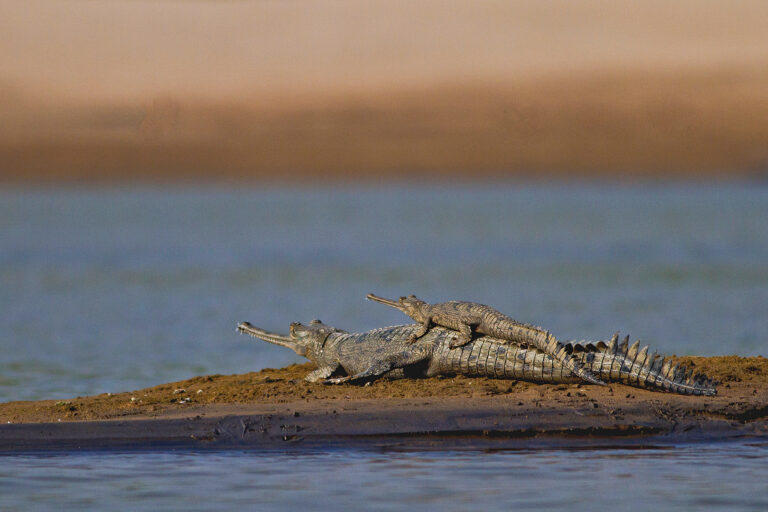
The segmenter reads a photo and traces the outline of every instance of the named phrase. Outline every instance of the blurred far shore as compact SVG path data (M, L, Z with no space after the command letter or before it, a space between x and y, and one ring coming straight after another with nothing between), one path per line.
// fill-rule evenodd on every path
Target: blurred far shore
M287 182L332 180L355 181L527 178L731 179L768 176L768 1L729 2L702 0L659 1L535 0L479 1L239 0L0 0L0 183L176 182L229 180Z

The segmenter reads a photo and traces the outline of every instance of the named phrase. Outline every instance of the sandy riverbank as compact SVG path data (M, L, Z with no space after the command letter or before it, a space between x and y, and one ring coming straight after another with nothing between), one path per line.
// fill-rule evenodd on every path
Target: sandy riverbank
M421 380L377 381L368 386L308 384L301 379L312 367L308 364L241 375L200 377L130 392L54 401L0 403L0 451L94 448L134 449L179 447L218 448L247 445L258 448L311 447L339 444L391 443L412 446L510 446L522 443L583 442L637 443L652 436L653 442L728 438L746 435L768 435L768 359L726 357L682 357L680 361L722 381L717 397L694 397L647 391L618 384L606 388L584 385L546 385L480 378L448 377Z

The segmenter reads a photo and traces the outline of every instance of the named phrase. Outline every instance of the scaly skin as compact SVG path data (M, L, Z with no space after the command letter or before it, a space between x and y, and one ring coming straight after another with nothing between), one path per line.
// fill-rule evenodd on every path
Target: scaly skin
M274 334L244 322L238 325L238 331L272 343L287 347L314 362L319 367L305 378L312 382L335 383L370 380L383 376L395 378L459 374L525 380L543 383L565 383L580 382L580 378L549 355L532 346L488 336L481 337L461 347L451 347L454 331L435 326L416 343L408 341L420 329L419 325L392 326L353 335L313 320L309 326L292 323L289 336ZM563 346L581 365L608 382L619 382L636 387L694 395L716 395L716 382L702 375L695 375L655 354L649 355L647 346L640 350L638 341L629 347L627 338L619 344L617 334L611 341L568 343Z
M379 297L371 293L367 295L367 299L396 308L422 325L410 340L414 342L425 335L434 324L460 332L451 343L451 348L463 347L472 341L474 333L487 335L502 340L519 343L534 347L551 356L572 372L583 379L594 384L604 385L604 383L572 357L564 345L549 332L539 327L521 323L486 305L471 302L453 301L435 304L429 304L411 295L395 301Z

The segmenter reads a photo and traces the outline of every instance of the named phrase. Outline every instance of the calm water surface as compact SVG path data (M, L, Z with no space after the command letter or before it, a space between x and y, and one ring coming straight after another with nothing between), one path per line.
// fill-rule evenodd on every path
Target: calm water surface
M442 511L571 510L703 510L768 510L768 448L767 444L730 444L685 446L667 449L566 451L554 450L498 452L444 452L380 453L349 451L296 455L240 452L204 453L76 454L68 455L0 457L0 506L5 510L39 509L104 510L201 510L238 508L248 510L438 510Z
M518 319L546 326L562 339L605 338L620 329L667 353L768 355L768 189L764 186L527 186L435 187L415 185L389 188L245 189L85 189L7 190L0 192L0 391L1 401L52 398L130 390L201 374L247 372L300 360L290 352L234 333L234 325L242 320L283 333L290 322L316 318L348 330L363 330L406 321L398 312L363 300L370 290L389 297L413 292L428 300L465 299L488 303ZM60 503L81 508L103 508L116 501L138 510L204 508L208 505L272 503L277 509L310 504L349 508L362 504L389 511L410 505L453 510L555 507L568 502L579 508L612 508L616 499L639 511L663 502L674 508L713 506L759 510L766 509L767 448L745 443L637 451L386 454L337 452L298 456L248 453L196 454L107 454L5 457L0 465L0 506L37 508ZM598 503L605 491L612 499Z

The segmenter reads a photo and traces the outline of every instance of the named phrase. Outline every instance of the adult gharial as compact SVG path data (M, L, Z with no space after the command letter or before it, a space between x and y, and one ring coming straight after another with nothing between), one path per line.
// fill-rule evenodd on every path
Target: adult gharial
M404 325L381 328L361 333L349 333L314 320L307 325L292 323L288 336L272 333L244 322L237 326L238 331L271 343L286 347L314 362L318 368L305 376L308 381L338 384L345 382L364 382L382 377L395 378L414 378L457 374L532 381L542 383L563 383L582 382L581 378L550 355L532 345L480 335L462 346L453 346L456 332L440 326L433 327L413 342L413 338L421 329L421 325ZM619 382L636 387L694 395L716 395L716 382L703 375L696 375L662 356L648 353L648 346L640 349L638 341L630 346L627 338L619 342L617 333L609 342L570 342L563 345L568 354L582 366L606 382Z

